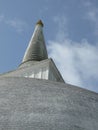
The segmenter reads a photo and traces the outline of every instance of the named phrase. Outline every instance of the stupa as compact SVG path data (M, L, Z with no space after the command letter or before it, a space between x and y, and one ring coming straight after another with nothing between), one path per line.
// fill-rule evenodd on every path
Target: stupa
M93 92L73 85L67 84L64 80L58 69L52 59L48 57L47 51L44 38L43 31L43 26L44 26L41 20L39 20L36 25L35 29L28 46L24 56L22 62L17 69L0 75L0 130L98 130L98 93Z

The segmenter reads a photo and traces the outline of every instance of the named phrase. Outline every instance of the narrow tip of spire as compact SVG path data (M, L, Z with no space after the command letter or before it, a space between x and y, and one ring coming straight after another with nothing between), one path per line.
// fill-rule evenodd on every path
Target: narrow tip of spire
M37 25L38 24L42 26L43 28L44 25L42 21L40 20L35 24Z

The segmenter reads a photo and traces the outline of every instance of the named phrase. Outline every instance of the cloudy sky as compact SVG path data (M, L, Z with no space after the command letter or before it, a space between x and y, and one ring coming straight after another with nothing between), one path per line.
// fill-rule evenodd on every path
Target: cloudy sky
M62 74L65 80L65 82L85 88L93 91L98 92L98 0L7 0L0 0L0 73L6 72L15 69L20 64L26 48L34 30L35 23L41 18L44 23L44 34L49 56L53 58L58 68Z

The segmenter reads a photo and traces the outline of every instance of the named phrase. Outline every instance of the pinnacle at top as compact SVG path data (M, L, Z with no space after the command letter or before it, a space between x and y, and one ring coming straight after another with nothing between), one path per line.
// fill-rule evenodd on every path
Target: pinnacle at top
M43 28L44 25L42 21L40 20L35 24L37 25L38 24L42 26Z
M35 28L32 36L28 46L26 50L25 54L23 58L22 63L29 61L39 61L47 59L48 57L47 51L44 38L43 30L42 26L43 28L43 24L41 20L40 20L35 24L37 25L41 25L39 26L35 26Z

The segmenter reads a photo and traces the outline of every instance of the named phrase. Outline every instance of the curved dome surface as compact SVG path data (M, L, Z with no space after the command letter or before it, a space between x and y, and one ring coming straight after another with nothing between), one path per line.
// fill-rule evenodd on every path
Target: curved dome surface
M78 88L78 87L67 84L54 82L46 80L42 80L26 78L12 77L0 77L0 130L2 129L7 130L98 130L98 94L84 89Z

